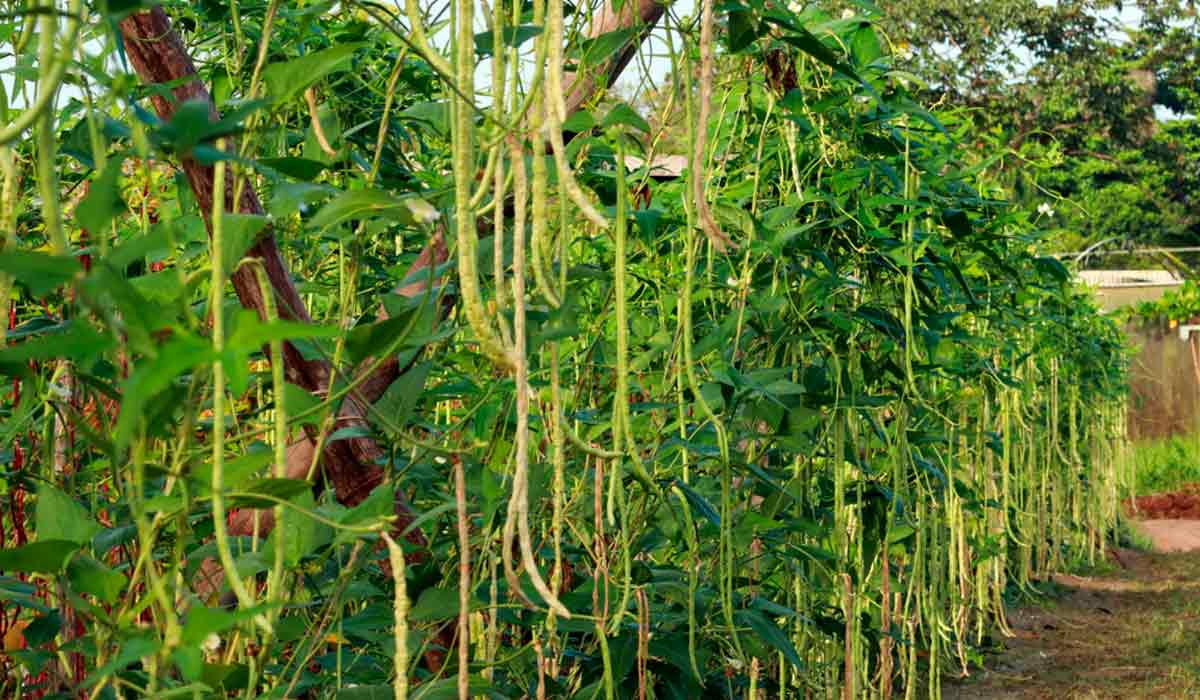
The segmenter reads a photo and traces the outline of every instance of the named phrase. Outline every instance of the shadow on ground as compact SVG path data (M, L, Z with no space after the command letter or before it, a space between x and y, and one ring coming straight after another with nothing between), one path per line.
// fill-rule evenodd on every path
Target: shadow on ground
M973 670L971 677L943 681L944 700L1054 699L1182 700L1200 698L1200 552L1151 553L1120 549L1115 553L1116 565L1113 571L1097 576L1062 576L1055 578L1063 594L1043 604L1025 606L1009 611L1009 623L1015 636L1004 640L1004 650L986 660L986 668Z

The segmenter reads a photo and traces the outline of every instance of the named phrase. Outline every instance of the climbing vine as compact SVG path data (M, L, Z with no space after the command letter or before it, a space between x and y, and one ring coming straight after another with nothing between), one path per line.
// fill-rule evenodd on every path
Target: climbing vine
M1060 571L1103 558L1132 478L1123 443L1125 351L1120 333L1042 246L1026 213L1005 203L956 128L960 116L919 105L874 9L842 12L753 1L694 8L661 4L451 3L167 3L156 7L12 2L0 40L36 70L20 70L3 105L0 280L11 313L0 370L11 382L0 403L0 629L4 696L376 697L938 697L942 676L969 671L987 635L1006 632L1005 599ZM639 71L651 26L665 50L667 110L651 121L605 91L634 57ZM686 152L661 153L674 129Z

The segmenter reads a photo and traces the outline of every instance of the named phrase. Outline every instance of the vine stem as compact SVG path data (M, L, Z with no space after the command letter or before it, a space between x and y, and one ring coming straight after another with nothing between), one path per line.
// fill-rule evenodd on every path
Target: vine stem
M212 343L214 358L212 371L213 381L212 477L211 482L214 533L219 557L227 580L242 609L247 610L253 608L255 603L253 595L238 576L230 545L226 521L226 511L224 499L225 395L226 380L222 356L225 350L223 301L225 277L224 262L224 225L226 177L226 161L218 160L214 167L214 186L212 219L210 300L212 323ZM253 619L268 633L271 627L262 614ZM224 141L218 141L218 150L223 149Z

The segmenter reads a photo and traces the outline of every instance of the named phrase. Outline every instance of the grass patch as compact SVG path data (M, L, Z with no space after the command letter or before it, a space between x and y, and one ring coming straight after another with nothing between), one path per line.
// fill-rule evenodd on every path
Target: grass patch
M1136 495L1147 495L1173 491L1185 484L1200 481L1200 429L1188 435L1177 435L1170 438L1138 441L1131 444L1132 458L1136 466Z

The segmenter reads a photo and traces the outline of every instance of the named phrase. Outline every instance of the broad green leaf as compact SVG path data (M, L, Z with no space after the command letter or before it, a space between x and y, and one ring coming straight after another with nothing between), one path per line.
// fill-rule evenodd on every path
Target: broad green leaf
M755 610L740 610L735 616L741 623L750 627L762 641L766 643L782 654L786 660L798 669L803 669L803 664L788 635L776 624L759 611Z
M273 449L263 443L255 442L247 449L246 453L225 462L223 474L225 487L229 490L239 490L256 475L262 472L273 460ZM194 469L188 479L194 484L196 496L207 496L211 494L211 479L212 473L211 464L205 464L202 468Z
M336 695L336 700L394 700L395 696L395 692L392 685L363 685L365 686L347 687L341 688Z
M714 525L720 528L720 516L718 512L707 499L681 480L676 479L674 484L683 494L692 510L698 513Z
M271 158L261 159L256 163L298 180L309 181L314 180L328 167L324 162L296 157L285 157L281 158Z
M501 35L502 45L506 47L517 47L542 33L542 27L530 24L523 24L513 27L505 26ZM475 35L476 53L482 57L491 56L493 52L495 36L492 29Z
M125 204L120 195L119 179L122 161L114 158L108 161L104 169L91 184L87 194L75 209L75 215L83 229L96 236L102 236L108 234L108 225L113 219L125 210Z
M82 266L76 258L71 256L55 256L47 253L19 250L10 250L0 254L0 272L6 273L19 283L26 287L33 296L38 297L44 296L73 278L82 271Z
M293 99L308 87L334 71L344 68L355 51L366 44L359 42L353 42L310 53L283 63L270 64L263 72L263 84L266 86L276 106Z
M305 513L289 507L283 507L282 525L286 534L284 538L284 558L286 567L296 567L303 558L331 540L332 532L328 526L317 521ZM292 503L309 511L316 511L316 504L310 488L290 499Z
M399 198L381 190L371 189L344 191L326 205L308 222L313 228L324 229L351 219L359 219L387 214L394 222L404 225L410 225L416 220L408 200Z
M224 262L227 270L233 270L235 265L239 262L249 248L255 243L258 236L268 223L268 217L257 215L226 213L222 218L224 239Z
M439 680L423 683L410 695L411 700L454 700L459 697L456 678L444 678ZM484 695L492 695L492 685L487 681L476 676L468 676L468 683L469 688L468 693L472 697ZM340 695L338 700L343 700ZM350 700L360 700L356 698Z
M118 601L128 581L124 575L108 567L87 553L81 553L71 559L67 566L67 576L74 590L92 595L104 603L112 605Z
M426 362L416 365L398 377L375 405L376 411L387 418L387 425L379 426L385 429L388 425L403 427L415 409L422 393L432 365ZM382 423L373 412L369 415L373 422Z
M61 571L68 556L79 549L79 543L66 540L39 540L39 541L12 549L0 550L0 571L7 572L36 573L56 573Z
M22 635L29 647L37 647L50 641L60 632L62 624L61 613L57 610L53 610L45 614L37 616L23 631Z
M628 105L622 102L617 104L612 107L601 123L601 126L606 129L618 125L624 125L648 134L651 132L650 127L643 117Z
M213 357L211 345L204 339L180 332L160 348L156 357L143 360L123 384L123 398L114 438L115 447L119 450L127 446L142 416L143 410L149 401L167 388L182 372L208 363Z
M120 641L120 651L106 663L93 670L83 681L81 687L91 687L99 680L130 665L156 653L161 645L152 632L143 632L139 630Z
M284 320L262 321L254 312L243 312L236 316L237 325L227 339L227 347L247 351L255 351L275 340L285 341L303 338L336 338L340 332L337 328L310 323L304 323Z
M421 593L417 602L409 609L409 619L415 622L423 622L451 618L457 616L460 608L457 590L438 588L428 588Z
M40 482L37 492L36 529L39 540L67 540L81 545L90 543L101 528L89 512L73 498L48 482Z
M176 225L176 221L161 221L150 227L150 231L144 235L138 235L130 239L123 241L104 257L104 262L108 263L114 270L123 270L129 265L140 261L152 255L164 255L170 248L170 234ZM180 273L171 272L176 275Z
M84 361L101 356L115 344L112 338L106 334L102 334L83 321L69 321L58 328L59 332L45 334L17 344L0 348L0 373L6 373L5 366L10 366L15 373L23 372L25 363L31 360L43 361L53 359L63 359L77 361Z
M289 382L284 385L284 397L288 418L295 421L301 425L316 425L320 423L324 410L314 410L321 404L321 400L303 388ZM295 417L305 414L301 419Z
M233 507L268 508L278 505L278 501L287 501L312 488L312 484L304 480L281 478L266 478L253 481L240 489L236 497L229 500Z
M862 22L852 35L850 48L856 64L861 67L868 66L881 56L882 52L878 38L872 25L867 22Z
M394 483L384 483L373 490L365 500L349 510L342 513L338 519L341 524L352 526L366 526L379 523L383 517L393 515L395 500ZM356 533L344 530L338 530L334 541L334 545L352 541L358 538L361 533Z

